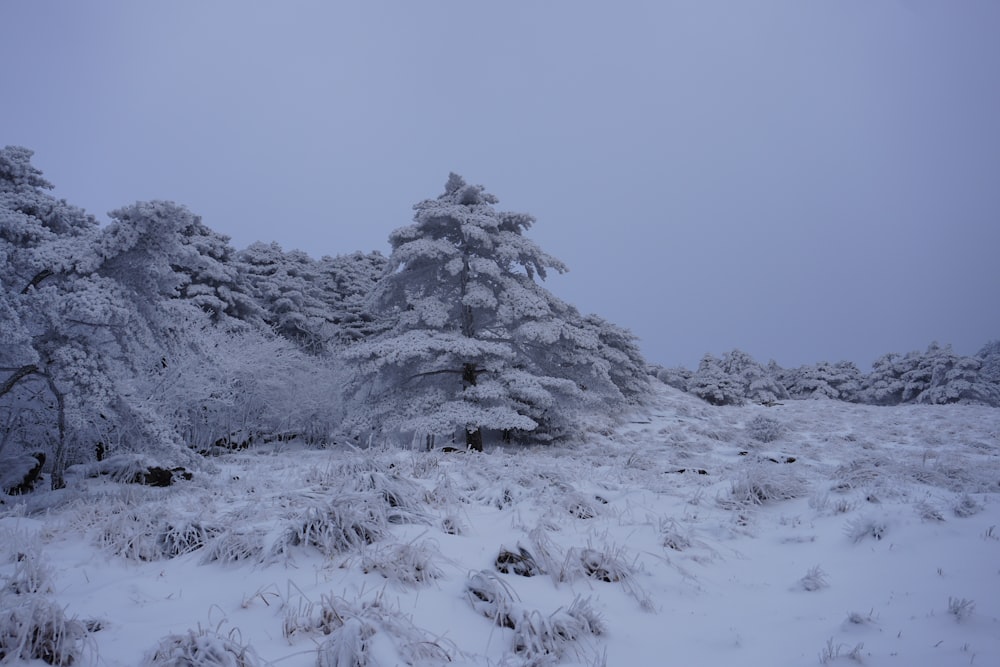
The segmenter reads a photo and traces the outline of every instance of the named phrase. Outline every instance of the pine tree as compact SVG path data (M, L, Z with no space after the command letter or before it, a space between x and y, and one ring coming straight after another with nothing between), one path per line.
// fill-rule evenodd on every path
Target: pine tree
M468 447L481 451L484 430L530 434L534 439L546 440L565 435L572 427L572 413L585 404L605 399L609 409L622 400L623 394L611 378L614 364L637 356L628 334L582 318L577 311L543 289L535 279L544 279L550 270L563 273L565 266L523 235L535 221L529 215L496 211L497 198L452 173L441 196L415 205L414 223L390 234L392 251L385 276L377 285L372 302L372 310L385 324L386 330L348 348L345 354L356 365L358 393L369 398L359 413L372 416L372 428L421 435L453 435L461 429Z

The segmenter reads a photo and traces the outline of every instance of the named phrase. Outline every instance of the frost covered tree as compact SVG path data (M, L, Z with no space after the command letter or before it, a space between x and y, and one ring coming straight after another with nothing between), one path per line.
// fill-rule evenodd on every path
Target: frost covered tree
M861 396L865 402L881 405L891 405L911 403L943 404L948 403L981 403L993 405L1000 403L1000 395L995 384L990 382L986 373L982 373L983 359L979 356L963 357L954 353L950 345L942 346L935 342L928 346L926 352L913 351L904 355L894 354L884 355L874 362L872 372L866 377Z
M982 347L975 355L980 362L979 381L990 388L990 393L993 397L992 405L1000 406L1000 340L993 340Z
M169 201L146 201L123 207L111 212L112 223L100 241L106 248L97 248L97 256L105 273L118 267L118 276L125 276L137 269L136 260L143 259L155 265L156 271L142 270L138 274L154 273L153 278L164 282L159 288L162 296L186 300L210 315L214 322L234 327L263 325L263 314L253 297L242 266L236 261L236 252L228 243L229 239L205 226L200 218L185 207Z
M308 353L318 355L324 353L333 335L332 316L322 295L321 276L318 264L304 252L295 250L285 252L277 243L266 244L258 242L239 252L238 259L245 268L247 279L254 289L254 295L264 312L264 319L278 334L292 342Z
M864 378L854 362L841 361L836 363L822 362L811 365L806 365L793 369L780 369L775 375L776 379L788 392L791 398L801 399L806 398L827 398L851 402L856 401Z
M698 367L687 383L687 391L713 405L721 406L726 405L741 405L745 402L744 387L738 379L727 373L723 366L722 361L707 352L701 360Z
M383 325L376 321L370 310L369 297L386 271L388 259L378 252L365 253L356 252L332 257L326 256L317 261L321 276L322 294L330 312L335 329L336 342L343 346L366 338L378 332Z
M747 400L765 404L788 398L787 392L774 376L774 369L765 368L746 353L735 348L718 359L709 354L705 355L696 371L688 383L688 391L715 405L741 405Z
M482 449L484 431L519 432L538 440L552 439L573 431L573 414L583 406L601 403L609 410L626 398L615 382L616 364L636 362L629 334L596 319L588 320L536 283L551 271L564 272L566 267L523 235L534 221L529 215L496 211L497 198L452 173L441 196L416 204L413 224L396 230L390 236L391 251L386 274L376 286L371 306L387 329L346 349L345 355L356 367L358 395L367 397L356 414L369 419L372 428L421 436L452 436L462 431L468 448Z

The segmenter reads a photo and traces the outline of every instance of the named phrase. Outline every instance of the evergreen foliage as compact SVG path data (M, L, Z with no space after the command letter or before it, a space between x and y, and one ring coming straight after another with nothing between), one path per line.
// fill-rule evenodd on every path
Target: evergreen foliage
M550 440L573 432L573 411L612 405L642 395L646 372L633 376L632 371L642 363L631 335L597 318L586 318L539 286L550 270L562 273L567 268L523 235L535 221L529 215L496 211L496 197L452 173L441 196L415 205L414 224L396 230L389 236L392 249L386 274L376 287L371 307L387 328L347 350L346 357L355 363L358 393L367 394L358 423L381 431L450 437L464 431L466 445L481 450L484 431L516 432L537 440Z

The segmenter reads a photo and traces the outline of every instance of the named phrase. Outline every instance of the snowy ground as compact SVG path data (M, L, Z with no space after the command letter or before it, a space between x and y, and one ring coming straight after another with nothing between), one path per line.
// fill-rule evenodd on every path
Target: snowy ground
M1000 665L1000 410L968 406L880 408L805 400L772 407L715 408L664 386L655 405L612 433L592 432L576 447L497 450L481 455L389 451L306 450L290 445L212 459L214 469L166 490L116 484L104 479L83 479L46 513L23 506L0 505L0 640L9 646L3 664L20 664L10 645L42 642L29 619L57 634L52 653L79 647L78 665L331 665L771 665L850 664L907 666Z

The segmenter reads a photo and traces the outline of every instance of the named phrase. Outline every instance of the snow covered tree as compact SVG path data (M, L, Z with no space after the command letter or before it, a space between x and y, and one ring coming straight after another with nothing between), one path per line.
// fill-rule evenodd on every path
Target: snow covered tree
M983 359L979 357L962 357L954 353L950 345L941 346L934 341L924 352L912 351L905 355L891 354L884 355L873 364L872 372L866 377L861 395L865 402L881 405L892 405L910 403L923 403L938 404L962 402L996 405L1000 402L1000 392L982 371Z
M345 356L356 365L358 394L367 397L358 414L370 417L374 429L430 436L464 433L467 447L482 450L484 431L521 432L541 441L571 432L574 412L589 403L612 409L624 396L611 378L613 366L637 355L627 334L579 316L576 310L552 296L536 282L552 270L563 273L565 266L523 235L534 221L529 215L496 211L497 198L452 173L441 196L415 205L414 224L393 231L387 273L376 287L371 307L388 329L346 349Z
M245 268L247 279L254 289L254 295L264 312L264 319L279 335L294 343L307 353L319 355L326 351L329 341L333 337L332 316L322 296L321 275L318 264L304 252L296 250L286 252L276 243L267 244L258 242L239 252L238 259Z
M812 365L806 365L793 369L780 369L775 375L776 379L788 392L791 398L801 399L816 398L827 398L851 402L857 399L863 380L861 372L853 362L842 361L837 363L822 362Z
M974 356L980 361L979 381L990 388L990 393L993 398L992 405L1000 406L1000 339L989 342L985 345Z
M701 360L697 369L687 384L687 391L713 405L721 406L726 405L741 405L745 403L744 388L741 381L726 372L721 361L707 352Z
M325 256L318 261L321 276L322 294L332 314L332 321L336 326L335 334L337 343L342 345L349 344L368 337L380 331L384 324L377 321L370 311L370 296L378 282L386 272L389 260L378 252L365 253L356 252L334 257Z
M157 266L154 278L165 282L160 288L163 295L188 301L210 314L214 322L232 326L263 326L263 313L253 298L250 287L226 236L217 233L205 226L200 218L185 207L169 201L147 201L120 208L110 213L113 222L103 236L97 254L106 273L114 263L125 265L118 275L126 275L138 266L134 262L142 258ZM129 260L112 261L115 256Z
M742 405L747 399L761 403L771 403L788 397L787 393L770 371L741 350L735 349L717 359L709 354L705 355L688 384L688 391L715 405Z

